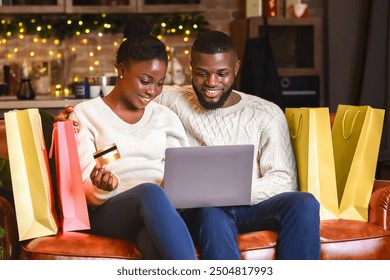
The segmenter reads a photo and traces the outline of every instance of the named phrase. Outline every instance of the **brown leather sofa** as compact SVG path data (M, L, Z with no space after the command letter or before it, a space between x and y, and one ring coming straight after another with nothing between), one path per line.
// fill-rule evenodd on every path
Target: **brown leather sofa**
M6 229L6 236L0 243L4 249L4 259L137 259L142 259L142 255L136 244L127 240L99 236L84 232L73 232L59 233L54 236L50 236L19 242L14 209L10 201L0 196L0 225ZM329 259L333 260L342 259L390 259L390 181L375 180L370 205L368 222L349 220L327 220L321 222L321 259ZM239 235L238 240L243 259L277 259L275 250L278 234L272 231L259 231ZM4 121L0 120L0 156L8 156L6 143Z

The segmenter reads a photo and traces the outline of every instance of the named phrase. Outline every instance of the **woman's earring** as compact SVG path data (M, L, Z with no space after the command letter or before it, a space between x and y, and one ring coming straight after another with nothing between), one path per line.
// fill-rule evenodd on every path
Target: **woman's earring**
M123 76L121 75L118 77L121 79L123 79Z

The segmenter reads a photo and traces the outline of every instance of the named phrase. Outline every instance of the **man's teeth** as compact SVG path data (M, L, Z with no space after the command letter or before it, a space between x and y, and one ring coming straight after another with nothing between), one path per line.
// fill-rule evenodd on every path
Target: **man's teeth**
M218 96L218 95L220 92L220 90L205 90L204 94L208 97L210 98L214 98L214 97Z
M205 91L207 95L212 95L213 96L219 93L219 90L207 90Z

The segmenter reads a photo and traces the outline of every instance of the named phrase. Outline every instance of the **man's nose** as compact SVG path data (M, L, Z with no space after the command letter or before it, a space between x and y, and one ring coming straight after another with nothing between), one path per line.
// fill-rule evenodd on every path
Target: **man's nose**
M207 85L212 86L214 86L218 84L218 76L216 74L212 74L208 76L207 81Z

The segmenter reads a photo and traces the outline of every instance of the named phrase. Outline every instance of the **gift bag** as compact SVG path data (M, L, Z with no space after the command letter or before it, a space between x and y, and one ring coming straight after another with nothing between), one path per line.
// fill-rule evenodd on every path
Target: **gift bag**
M339 204L340 218L367 221L368 219L368 209L374 181L377 162L384 120L384 110L380 109L375 109L369 106L359 106L339 105L336 113L332 130L332 137L333 141Z
M300 191L310 192L314 195L320 204L320 216L321 220L338 218L338 208L337 189L331 132L329 112L328 108L286 108L285 113L288 122L292 144L297 162L298 179Z
M90 225L86 200L82 178L79 157L77 149L76 133L71 120L55 122L54 124L53 135L53 141L50 153L52 157L53 148L54 146L57 176L57 183L61 212L61 227L63 231L69 231L90 229Z
M42 236L56 234L58 230L57 217L55 212L53 192L46 147L44 140L40 115L38 109L25 109L6 112L5 115L6 134L8 149L12 184L19 236L19 240L24 240Z

